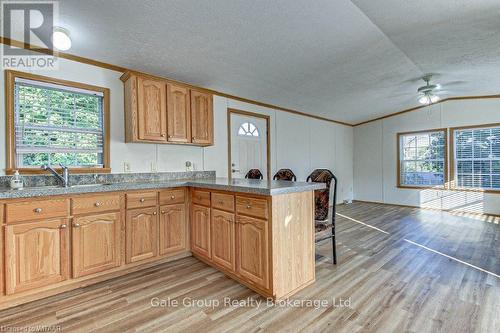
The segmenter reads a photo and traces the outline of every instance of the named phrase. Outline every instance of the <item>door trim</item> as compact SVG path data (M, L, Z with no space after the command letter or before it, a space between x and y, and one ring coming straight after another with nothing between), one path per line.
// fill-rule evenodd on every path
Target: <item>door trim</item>
M231 114L236 114L249 116L257 118L266 119L266 147L267 153L266 151L267 161L267 179L271 181L271 164L270 157L271 159L270 138L270 116L252 112L230 108L228 108L227 117L228 144L228 178L232 180L231 163L232 158L231 153Z

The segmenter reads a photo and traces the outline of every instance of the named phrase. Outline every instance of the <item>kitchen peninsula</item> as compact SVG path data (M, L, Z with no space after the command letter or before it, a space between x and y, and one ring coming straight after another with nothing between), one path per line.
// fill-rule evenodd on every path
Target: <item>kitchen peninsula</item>
M28 187L22 190L0 189L0 216L4 243L2 247L1 283L0 308L5 308L91 284L169 261L192 255L266 297L281 298L289 296L315 281L314 242L314 190L324 188L324 184L295 182L211 178L143 180L131 182L79 183L67 188L52 186Z

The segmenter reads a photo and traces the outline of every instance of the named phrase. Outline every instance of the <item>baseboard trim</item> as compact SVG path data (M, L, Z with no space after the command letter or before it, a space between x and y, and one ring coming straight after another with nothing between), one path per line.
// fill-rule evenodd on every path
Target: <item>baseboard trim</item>
M357 200L353 200L353 202L367 203L374 204L378 204L392 206L411 208L416 208L425 210L438 211L452 213L468 214L478 216L485 216L500 217L500 214L484 213L479 213L462 210L450 209L441 209L428 207L424 207L413 205L406 205L390 203L381 202L375 201L359 200L355 199Z

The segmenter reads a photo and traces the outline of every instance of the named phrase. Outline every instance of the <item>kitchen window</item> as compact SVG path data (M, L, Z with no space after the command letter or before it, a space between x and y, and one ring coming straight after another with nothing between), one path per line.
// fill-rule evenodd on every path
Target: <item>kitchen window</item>
M444 186L447 179L447 133L446 129L438 129L418 132L404 133L397 134L398 140L398 187L425 187Z
M453 167L453 187L457 188L476 189L491 191L500 191L500 124L469 127L455 128L451 129L452 141Z
M7 103L8 115L8 163L7 174L17 169L24 173L40 173L40 165L47 164L56 166L63 164L79 172L109 172L109 89L73 82L63 81L20 72L8 71L7 76L7 81L9 96Z

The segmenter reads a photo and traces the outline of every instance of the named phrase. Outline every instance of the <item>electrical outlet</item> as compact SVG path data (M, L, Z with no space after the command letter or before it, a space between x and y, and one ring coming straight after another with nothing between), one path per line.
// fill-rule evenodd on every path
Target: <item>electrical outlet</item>
M129 162L124 162L123 165L123 169L125 173L126 173L131 171L131 167Z

